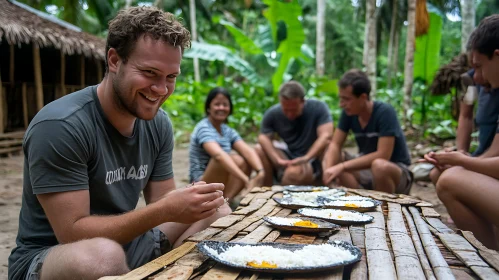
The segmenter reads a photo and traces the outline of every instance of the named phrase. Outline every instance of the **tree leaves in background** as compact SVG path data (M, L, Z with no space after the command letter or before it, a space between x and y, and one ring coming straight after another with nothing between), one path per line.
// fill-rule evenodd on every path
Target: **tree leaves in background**
M416 44L414 58L414 77L415 79L419 78L425 81L426 85L432 82L437 70L439 69L440 63L440 53L443 19L439 14L430 10L429 12L430 20L430 25L428 33L422 36L416 38Z
M226 65L232 67L238 71L247 79L252 83L256 85L262 85L264 79L258 76L253 67L245 60L241 58L236 54L231 51L227 48L223 46L200 42L195 42L193 41L190 49L186 50L183 57L190 58L197 58L208 61L221 61Z
M254 41L247 37L242 30L238 28L233 24L232 23L222 19L220 19L219 22L222 25L227 28L227 29L231 34L240 48L247 53L255 55L259 54L263 54L263 50L258 46L256 45Z

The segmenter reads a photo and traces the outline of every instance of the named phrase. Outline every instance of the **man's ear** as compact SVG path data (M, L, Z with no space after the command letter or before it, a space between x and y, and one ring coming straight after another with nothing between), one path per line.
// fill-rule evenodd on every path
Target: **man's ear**
M109 72L116 73L118 69L118 67L121 62L121 60L117 52L114 48L110 48L108 51L107 55L108 59L108 66Z

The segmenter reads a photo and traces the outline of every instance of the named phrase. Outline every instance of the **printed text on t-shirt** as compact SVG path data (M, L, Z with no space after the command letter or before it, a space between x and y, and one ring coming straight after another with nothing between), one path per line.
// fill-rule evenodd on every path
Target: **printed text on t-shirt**
M136 170L135 166L130 167L127 174L125 167L121 167L113 171L110 171L106 172L106 184L109 185L119 181L132 179L139 180L146 178L147 174L148 165L140 165L140 167Z

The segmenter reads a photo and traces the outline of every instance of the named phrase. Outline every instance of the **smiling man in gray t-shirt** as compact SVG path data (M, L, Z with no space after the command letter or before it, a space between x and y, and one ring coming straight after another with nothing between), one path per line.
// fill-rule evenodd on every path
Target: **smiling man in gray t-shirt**
M319 183L322 173L321 162L324 150L331 138L333 129L332 118L327 105L321 101L304 98L305 91L302 85L295 81L291 81L282 85L279 91L279 103L269 108L263 117L260 134L258 138L259 145L256 149L262 161L265 171L264 185L272 185L274 173L282 185L307 185ZM276 135L285 143L272 142Z

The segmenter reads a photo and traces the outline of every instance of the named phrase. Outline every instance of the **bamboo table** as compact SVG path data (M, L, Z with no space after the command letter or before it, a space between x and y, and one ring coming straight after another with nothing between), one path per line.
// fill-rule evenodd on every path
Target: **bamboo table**
M347 193L371 197L385 202L374 212L369 212L374 218L373 222L365 225L344 227L331 235L303 234L294 234L274 229L262 221L263 216L298 216L295 211L279 207L271 197L282 197L282 186L254 188L241 202L241 206L229 216L219 219L208 228L188 238L184 244L168 253L125 275L117 277L104 277L109 279L232 279L392 279L499 279L499 253L488 249L475 239L472 233L461 231L455 232L440 221L440 215L433 209L431 204L407 195L392 195L373 191L346 189ZM361 261L343 268L320 273L298 274L272 274L258 273L231 268L217 263L198 252L195 246L201 240L234 241L250 243L271 242L310 244L319 244L332 240L341 240L349 242L360 248L363 254Z

